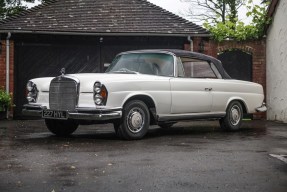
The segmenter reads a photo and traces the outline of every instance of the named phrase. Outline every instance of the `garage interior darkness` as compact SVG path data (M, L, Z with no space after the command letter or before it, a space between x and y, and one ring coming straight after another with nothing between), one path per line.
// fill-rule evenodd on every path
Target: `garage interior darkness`
M59 76L61 68L65 68L67 74L76 73L90 73L105 72L104 63L111 63L113 59L118 53L129 50L169 48L174 49L183 49L183 45L188 42L186 37L122 37L120 36L116 37L108 36L104 37L90 36L83 37L79 36L51 36L47 35L29 36L18 38L16 34L14 37L15 52L14 97L14 102L16 106L23 106L26 102L26 84L29 79L41 77L50 77ZM14 118L21 118L21 107L16 107L14 111Z

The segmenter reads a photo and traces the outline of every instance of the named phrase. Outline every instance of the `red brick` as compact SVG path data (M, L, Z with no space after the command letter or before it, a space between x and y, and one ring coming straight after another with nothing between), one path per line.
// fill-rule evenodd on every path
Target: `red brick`
M5 89L6 87L6 41L4 40L1 41L2 45L2 51L0 55L0 87ZM9 87L10 92L12 92L13 94L14 88L14 42L12 41L10 41L10 56L9 54L10 66L9 72L10 76ZM10 113L10 117L14 116L13 115L13 108L12 111ZM13 101L13 98L12 99Z
M212 56L216 57L218 53L225 51L232 48L239 49L240 49L247 52L252 54L253 64L253 82L257 82L261 84L263 87L266 94L266 43L264 38L263 40L253 41L246 41L242 42L232 41L224 41L219 43L212 41L214 40L209 40L207 43L205 40L205 49L204 53L208 54ZM194 50L198 52L198 45L201 40L200 36L193 39L194 43ZM266 118L266 114L265 113L261 114L262 113L258 114L255 114L254 117L258 119L259 118ZM265 93L265 97L266 99L266 95Z

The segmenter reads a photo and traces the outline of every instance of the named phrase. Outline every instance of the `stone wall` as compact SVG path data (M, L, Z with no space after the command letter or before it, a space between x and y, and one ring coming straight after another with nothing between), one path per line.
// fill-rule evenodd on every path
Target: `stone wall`
M268 111L267 116L268 120L274 120L281 121L287 123L287 24L286 20L287 16L287 2L281 0L277 6L277 9L273 15L273 19L272 23L269 27L267 34L267 39L266 41L267 47L266 51L267 55L267 95Z

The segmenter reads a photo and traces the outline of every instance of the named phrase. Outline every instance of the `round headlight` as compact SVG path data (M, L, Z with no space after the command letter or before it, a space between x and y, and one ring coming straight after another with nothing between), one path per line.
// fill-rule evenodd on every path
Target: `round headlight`
M102 104L102 99L100 98L96 98L95 100L95 104L100 105Z
M98 106L99 105L102 103L102 99L98 98L95 100L95 102Z
M94 89L95 93L99 94L101 92L101 88L99 87L95 87Z
M99 82L95 82L94 87L101 87L101 83Z
M30 102L35 102L35 97L34 99L35 95L31 92L30 91L27 95L27 100Z
M28 81L26 88L27 86L27 99L30 104L30 102L35 103L37 101L38 93L37 87L36 84L31 81Z
M105 86L99 82L95 82L94 85L93 92L94 90L94 101L96 105L105 105L107 100L107 94L108 96L107 90Z
M27 84L27 89L30 93L33 89L35 84L33 82L29 81Z
M30 102L35 102L35 99L31 97L27 97L27 100Z
M94 98L95 104L100 105L101 105L103 100L101 95L97 94L94 96Z

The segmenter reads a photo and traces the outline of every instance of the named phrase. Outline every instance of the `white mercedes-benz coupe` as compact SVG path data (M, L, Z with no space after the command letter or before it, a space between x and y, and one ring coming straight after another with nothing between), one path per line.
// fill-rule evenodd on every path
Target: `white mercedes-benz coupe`
M73 133L80 124L113 123L116 134L121 138L130 140L144 138L150 126L156 124L162 127L169 127L178 121L194 119L218 119L223 130L238 130L242 122L243 114L248 114L267 111L264 102L264 95L262 86L256 83L231 79L229 75L224 70L220 61L212 57L198 53L180 50L139 50L120 53L115 58L105 73L93 73L65 74L65 69L61 70L61 75L57 77L51 77L32 79L27 83L27 96L28 104L24 105L23 111L25 115L44 117L47 128L53 133L60 136L65 136Z

